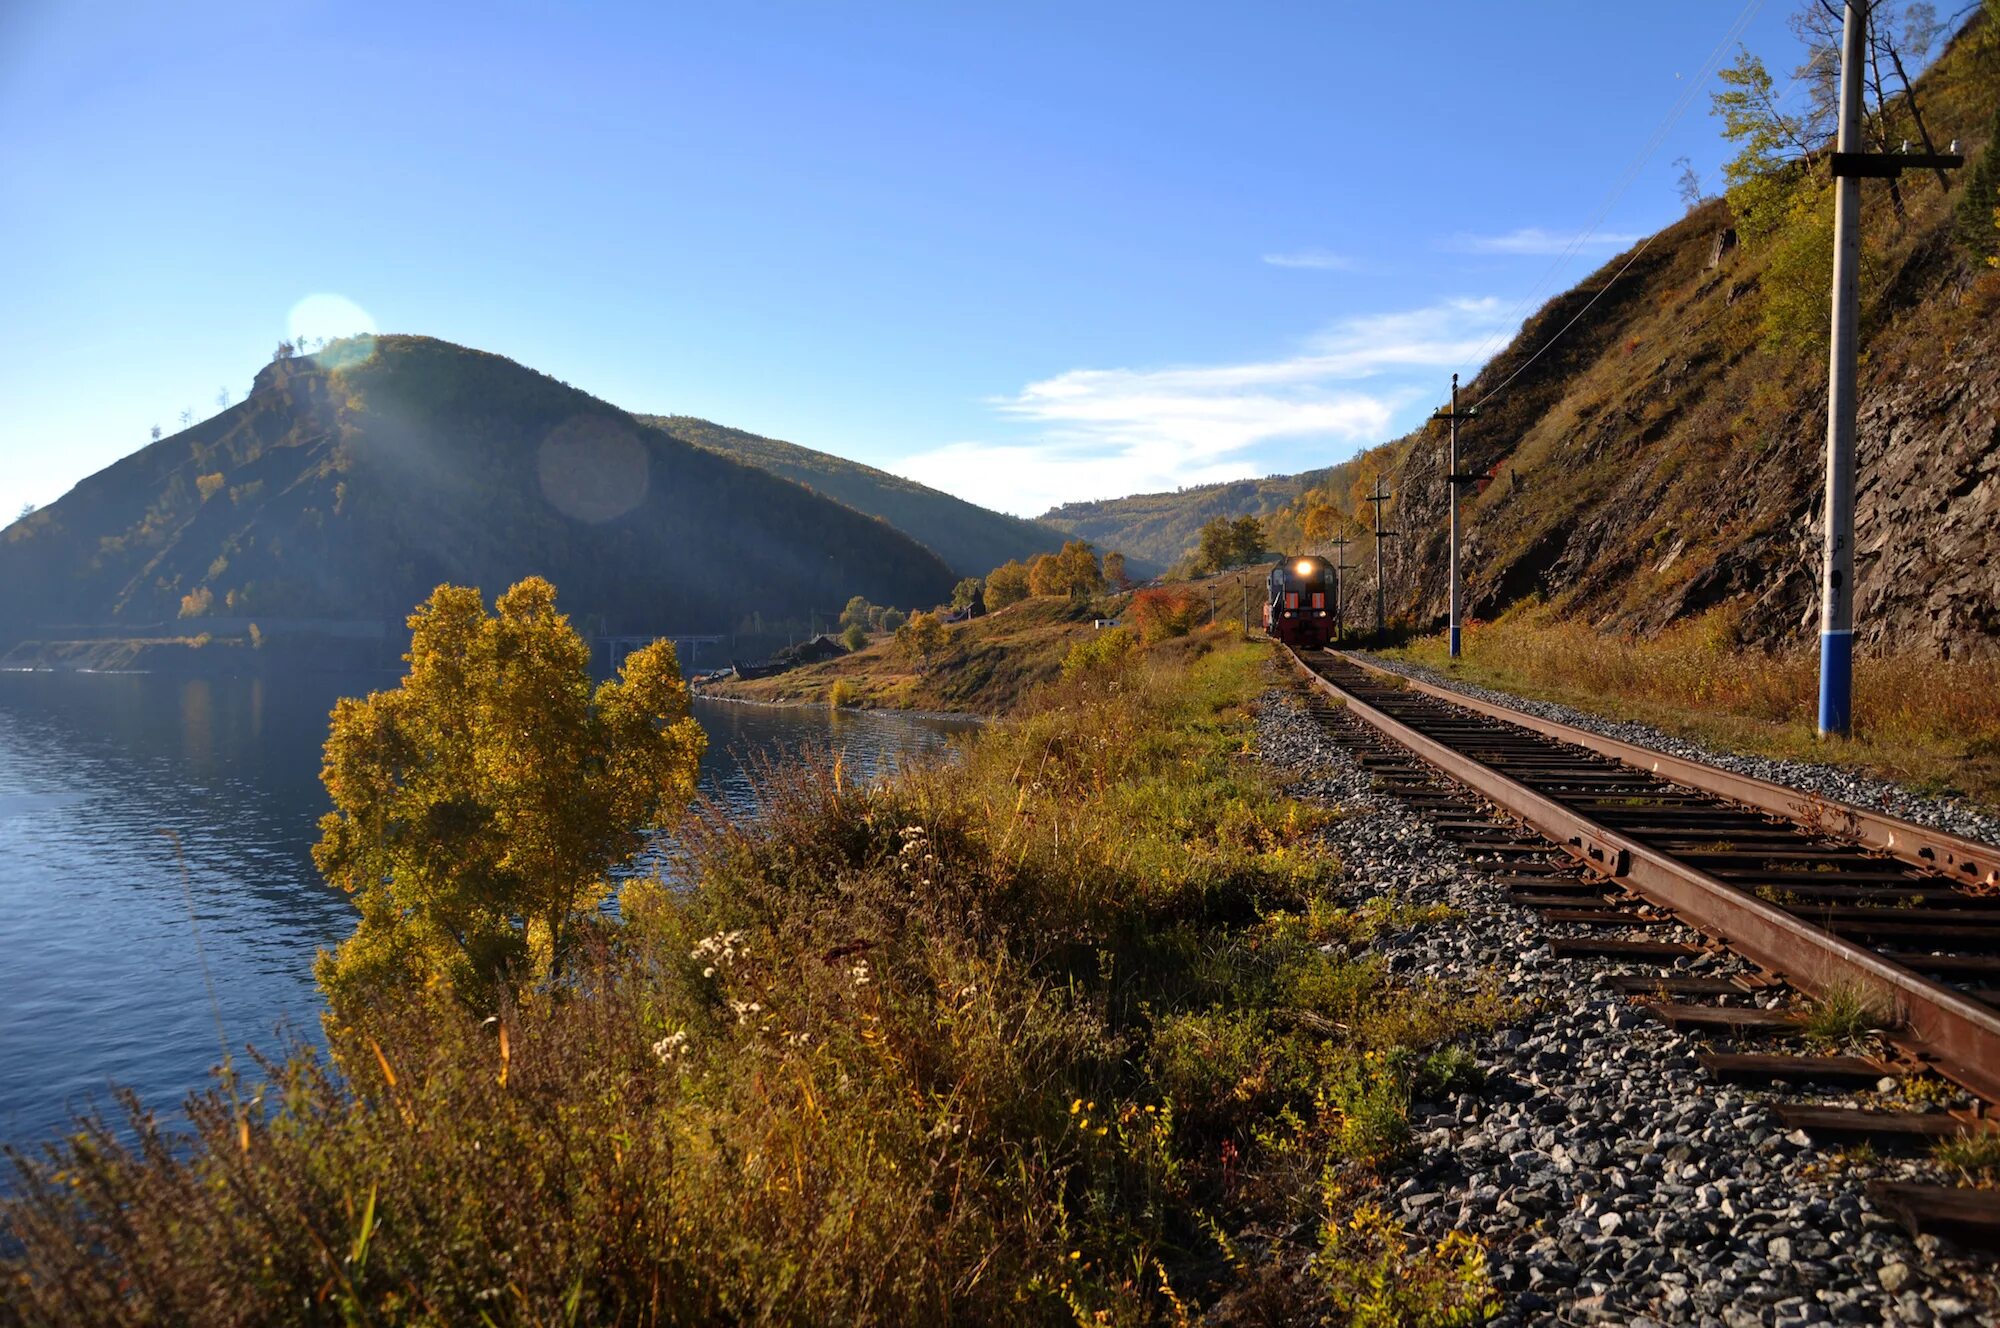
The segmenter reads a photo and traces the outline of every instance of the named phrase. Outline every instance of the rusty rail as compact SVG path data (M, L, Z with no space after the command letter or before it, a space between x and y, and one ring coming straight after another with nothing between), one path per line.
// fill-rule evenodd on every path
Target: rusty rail
M1900 1022L1899 1041L1942 1073L1988 1101L2000 1101L2000 1013L1699 869L1614 830L1389 715L1322 675L1288 648L1293 665L1310 684L1340 699L1354 716L1557 843L1591 869L1613 879L1810 994L1825 995L1838 988L1857 987L1889 1008ZM1702 788L1704 773L1727 777L1727 788L1744 778L1621 743L1614 745L1646 758L1633 761L1596 745L1612 740L1494 706L1465 704L1468 699L1376 668L1372 671L1432 697L1560 741L1584 747L1680 784L1723 797L1737 797L1721 788ZM1784 816L1795 816L1799 794L1759 781L1747 782L1791 799L1787 810L1769 807L1765 800L1736 799ZM1957 860L1993 862L1996 850L1958 840L1965 848ZM1939 864L1925 859L1916 865L1936 870Z
M1448 703L1575 745L1675 782L1791 820L1819 820L1829 832L1912 865L1946 873L1959 885L2000 888L2000 849L1869 809L1821 798L1746 775L1618 740L1474 697L1395 672L1350 652L1333 652L1346 662Z

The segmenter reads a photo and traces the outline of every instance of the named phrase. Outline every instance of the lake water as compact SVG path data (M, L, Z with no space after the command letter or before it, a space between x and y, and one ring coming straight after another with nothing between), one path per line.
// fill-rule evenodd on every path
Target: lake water
M283 1027L316 1037L319 1007L310 968L317 949L336 945L353 927L347 897L320 881L308 854L327 800L317 778L328 713L336 697L393 685L394 677L320 675L291 680L184 680L141 674L0 673L0 1141L24 1146L59 1134L76 1108L111 1105L110 1084L133 1088L153 1108L171 1111L189 1090L203 1086L222 1052L188 911L190 894L224 1032L232 1045L279 1046ZM696 715L711 737L701 779L704 792L748 813L751 789L738 755L818 744L841 750L849 773L866 778L909 752L939 749L966 721L696 701Z

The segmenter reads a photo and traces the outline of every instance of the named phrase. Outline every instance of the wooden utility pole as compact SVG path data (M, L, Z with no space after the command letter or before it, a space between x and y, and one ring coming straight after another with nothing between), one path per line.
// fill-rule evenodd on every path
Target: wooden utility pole
M1376 574L1375 643L1380 646L1386 637L1386 604L1382 540L1386 537L1395 537L1400 533L1383 528L1383 506L1393 495L1382 488L1382 477L1378 474L1375 484L1375 492L1364 499L1374 505L1375 567Z
M1344 534L1329 541L1336 549L1334 600L1335 604L1335 642L1344 640L1343 574L1348 568L1345 559L1345 547L1352 542Z
M1449 421L1449 445L1447 479L1449 488L1449 611L1448 624L1449 656L1456 660L1461 654L1460 585L1460 521L1459 502L1461 485L1478 480L1476 476L1463 475L1459 473L1458 421L1476 417L1476 406L1461 412L1457 406L1459 377L1455 372L1452 377L1450 409L1435 412L1432 418Z
M1894 179L1906 168L1941 169L1963 165L1959 154L1868 153L1862 151L1862 92L1869 0L1845 0L1837 136L1831 166L1835 184L1834 239L1823 556L1821 657L1818 730L1821 737L1850 737L1852 730L1853 574L1856 390L1858 350L1858 280L1860 263L1862 178Z

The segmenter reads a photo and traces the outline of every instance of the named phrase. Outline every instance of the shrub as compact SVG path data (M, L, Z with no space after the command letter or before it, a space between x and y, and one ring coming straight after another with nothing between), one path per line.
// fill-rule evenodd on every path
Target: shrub
M1131 656L1137 642L1130 630L1121 626L1104 630L1071 646L1061 665L1061 676L1065 679L1072 679L1090 674L1111 672L1121 665Z
M859 696L859 689L851 679L836 679L829 689L827 699L828 706L832 708L848 707L854 704Z
M850 622L843 631L841 638L843 644L850 653L861 650L867 645L869 637L866 627L860 622Z
M1137 626L1141 640L1147 644L1188 634L1207 612L1207 604L1189 590L1163 587L1142 590L1135 594L1127 614Z

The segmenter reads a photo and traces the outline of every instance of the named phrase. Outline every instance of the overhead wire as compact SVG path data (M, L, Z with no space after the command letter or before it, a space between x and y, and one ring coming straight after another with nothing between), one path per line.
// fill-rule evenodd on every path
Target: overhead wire
M1765 0L1747 0L1741 11L1702 63L1669 110L1627 166L1585 226L1556 257L1535 285L1522 297L1495 331L1475 350L1467 370L1481 366L1498 341L1521 320L1530 306L1544 295L1556 277L1592 238L1713 75L1730 46L1737 44L1762 7ZM1645 252L1654 237L1648 237L1574 317L1499 385L1484 392L1473 407L1491 398L1557 342Z

